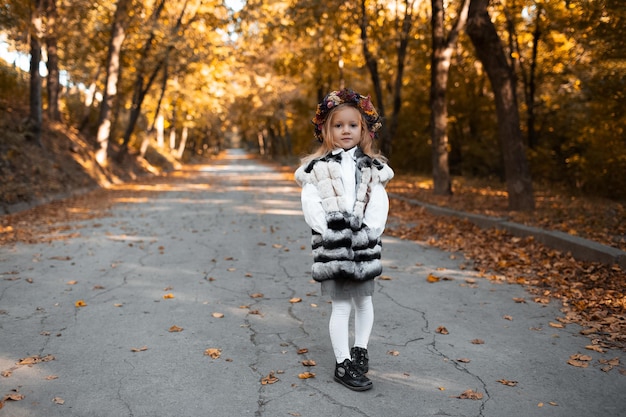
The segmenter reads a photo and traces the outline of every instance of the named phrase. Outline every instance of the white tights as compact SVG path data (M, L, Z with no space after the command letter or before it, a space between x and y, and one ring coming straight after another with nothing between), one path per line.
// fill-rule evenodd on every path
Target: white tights
M355 308L355 327L354 331L355 335L355 341L354 346L367 349L368 343L372 329L374 320L374 313L372 300L372 296L357 296L350 299L332 299L332 311L329 323L329 330L331 342L333 348L337 363L341 363L346 359L350 359L349 336L349 321L353 303Z

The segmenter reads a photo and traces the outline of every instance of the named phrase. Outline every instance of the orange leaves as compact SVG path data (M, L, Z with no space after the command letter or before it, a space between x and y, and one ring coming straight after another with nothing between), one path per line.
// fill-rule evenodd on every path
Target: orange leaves
M437 333L444 335L448 335L449 333L449 332L446 327L442 326L440 326L434 331Z
M86 302L83 300L77 300L75 303L75 307L78 308L84 307L87 306Z
M17 365L31 365L43 362L46 362L51 361L56 359L53 355L48 354L48 355L41 357L43 356L37 355L28 357L21 359L17 362Z
M518 382L516 381L512 381L504 379L499 379L501 380L496 381L504 385L513 387L516 386L517 386Z
M167 330L170 332L182 332L184 329L181 327L174 325Z
M390 212L396 219L395 226L388 228L387 233L398 237L424 242L450 252L462 251L469 265L482 273L484 277L495 281L527 286L533 301L540 304L547 304L556 299L571 317L569 322L596 329L593 339L601 339L608 345L619 348L626 345L626 320L622 320L626 312L626 271L615 265L604 265L577 261L568 254L558 252L544 246L532 237L516 237L504 231L495 229L481 229L468 221L450 216L437 216L420 206L413 205L404 200L392 198ZM579 236L592 234L608 245L623 244L624 240L616 240L614 235L623 236L626 222L616 225L614 215L610 227L598 228L600 218L596 204L586 201L587 207L582 207L583 199L572 199L557 195L545 200L550 206L540 207L531 216L527 213L507 211L505 201L491 192L480 194L485 188L456 189L453 198L434 196L430 190L415 186L414 177L395 178L389 190L404 197L463 211L510 218L519 223L541 227L545 229L560 229L567 232L574 228ZM430 283L439 282L437 274L429 274L426 280ZM568 218L566 214L576 212L585 214ZM624 207L611 208L617 213L624 213ZM586 227L572 227L572 223L580 223ZM515 302L522 303L527 302L519 297Z
M176 297L171 293L167 293L162 296L163 299L172 299Z
M301 379L306 379L313 378L315 377L315 373L314 373L307 371L302 373L301 373L297 376Z
M222 350L217 348L209 348L205 350L204 353L205 356L209 356L213 359L218 359L221 355Z
M439 282L440 278L432 274L429 274L426 279L428 281L426 282L432 283Z
M137 353L138 352L142 352L148 350L148 348L147 346L143 346L138 348L135 347L131 348L131 352Z
M0 400L0 409L4 408L4 403L7 401L20 401L24 399L25 397L24 395L20 394L18 390L16 389L11 391L11 393L7 394L1 399Z
M37 364L51 361L56 359L53 355L49 354L44 356L38 355L31 356L20 359L16 362L15 366L0 372L0 376L4 378L10 378L13 374L13 372L24 366L30 367ZM18 401L14 398L6 398L6 397L2 400L0 400L0 408L2 408L4 401L9 400ZM56 377L51 376L44 378L47 380L56 379Z
M589 361L591 361L592 357L588 355L576 354L570 356L569 360L566 362L570 365L577 367L585 368L589 366Z
M455 398L463 399L478 400L482 399L484 394L468 389Z
M279 381L279 378L275 376L275 372L273 371L272 370L269 374L261 379L261 384L264 385L273 384Z

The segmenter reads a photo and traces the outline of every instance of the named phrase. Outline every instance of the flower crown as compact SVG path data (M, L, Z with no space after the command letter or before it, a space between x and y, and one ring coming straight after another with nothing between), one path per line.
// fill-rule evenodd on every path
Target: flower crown
M358 109L365 118L370 135L374 138L376 133L382 126L381 118L371 102L370 96L364 96L348 88L340 90L332 91L318 104L315 116L312 120L314 126L315 136L319 142L323 142L322 133L323 126L328 116L332 109L342 104L348 104L353 106Z

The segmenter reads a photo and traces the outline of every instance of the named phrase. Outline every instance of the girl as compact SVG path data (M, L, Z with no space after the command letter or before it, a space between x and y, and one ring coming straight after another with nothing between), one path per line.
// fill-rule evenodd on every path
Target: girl
M336 360L334 380L353 390L362 391L372 388L372 383L366 376L369 360L367 347L374 320L372 297L375 285L373 279L381 274L381 238L387 218L389 203L384 186L394 175L383 157L373 151L373 140L377 131L382 125L380 118L369 97L348 89L330 92L318 105L313 121L316 138L321 144L316 152L306 158L295 173L296 180L302 188L302 207L306 223L312 228L312 244L314 259L311 276L321 284L322 294L330 296L332 301L332 311L329 324L330 337ZM353 304L355 306L354 345L349 349L349 320Z

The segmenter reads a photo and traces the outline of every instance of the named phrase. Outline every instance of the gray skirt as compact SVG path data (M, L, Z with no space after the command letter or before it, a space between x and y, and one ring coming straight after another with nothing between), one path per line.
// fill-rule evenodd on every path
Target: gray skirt
M347 280L326 280L321 282L321 292L323 296L329 296L333 299L349 299L356 296L370 296L374 294L375 284L374 280L361 281Z

